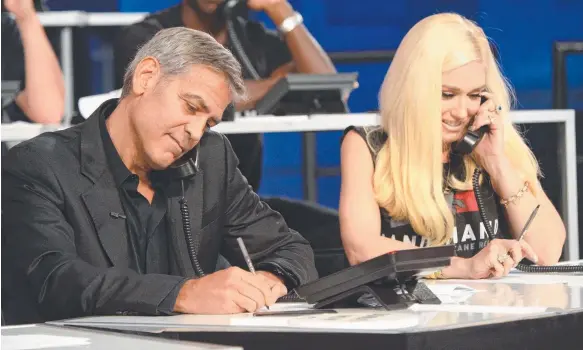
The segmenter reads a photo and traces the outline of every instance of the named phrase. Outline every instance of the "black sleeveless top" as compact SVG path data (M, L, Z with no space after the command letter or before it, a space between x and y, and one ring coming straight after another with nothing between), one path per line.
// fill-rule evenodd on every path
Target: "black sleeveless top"
M450 200L454 214L455 225L450 244L456 245L456 255L462 257L470 257L486 246L489 240L486 230L482 222L475 196L473 190L467 191L452 190L450 196L454 195ZM416 233L408 222L395 220L390 215L384 208L380 208L381 214L381 235L400 241L413 244L419 247L424 247L429 245L428 239ZM483 199L486 216L496 234L507 232L507 226L503 208L498 197L492 188L486 175L486 181L482 182L480 189ZM378 153L387 139L387 135L381 127L377 126L363 128L351 126L345 130L344 135L352 130L358 133L365 141L369 147L374 165ZM444 174L449 170L456 174L458 178L463 178L464 171L461 159L451 156L451 163L444 164Z

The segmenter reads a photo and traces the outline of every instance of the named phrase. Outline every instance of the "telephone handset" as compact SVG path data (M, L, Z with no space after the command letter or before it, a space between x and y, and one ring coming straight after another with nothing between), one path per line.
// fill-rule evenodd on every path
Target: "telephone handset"
M464 134L463 138L455 143L452 148L454 152L462 155L469 154L474 150L482 139L485 134L489 131L489 125L485 125L476 130L477 131L468 130L466 134ZM482 95L480 106L488 100Z
M462 155L466 155L471 153L483 138L485 134L489 131L489 125L485 125L474 131L469 130L463 137L463 138L455 143L452 148L454 152ZM482 169L477 167L473 173L472 184L478 207L480 216L490 240L497 238L490 223L487 218L480 188L479 179ZM526 272L553 273L583 272L583 265L542 266L529 265L520 263L515 268L521 271ZM481 105L487 101L486 97L481 96Z
M199 171L198 160L199 149L197 145L194 149L184 155L174 163L168 167L165 171L168 177L172 179L179 179L181 180L189 178L195 175Z

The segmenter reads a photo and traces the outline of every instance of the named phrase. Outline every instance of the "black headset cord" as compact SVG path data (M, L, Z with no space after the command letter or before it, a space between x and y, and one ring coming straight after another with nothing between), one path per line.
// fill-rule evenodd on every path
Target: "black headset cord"
M516 269L524 272L539 273L560 273L583 272L583 265L573 265L551 266L543 266L529 265L521 263L517 263ZM481 168L476 168L473 174L472 183L480 215L490 240L492 240L496 238L491 225L487 220L484 204L479 184L479 178L482 172Z

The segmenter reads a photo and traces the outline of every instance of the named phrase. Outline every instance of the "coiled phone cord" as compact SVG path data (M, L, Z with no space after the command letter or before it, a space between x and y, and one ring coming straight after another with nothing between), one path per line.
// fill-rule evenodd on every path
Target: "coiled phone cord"
M496 239L496 235L494 234L493 229L486 217L485 208L479 184L479 178L482 172L481 168L476 168L473 174L472 181L473 188L479 210L480 216L490 240ZM583 272L583 265L574 265L552 266L542 266L530 265L519 263L516 267L519 271L534 273L562 273Z
M232 0L226 2L224 10L225 14L226 22L227 33L229 38L230 43L233 47L235 52L239 59L242 65L248 72L254 80L260 80L261 78L245 51L237 33L235 26L233 12L234 7L237 5L238 1Z
M193 238L191 227L191 223L188 205L185 197L184 184L184 180L181 181L182 191L182 196L179 201L180 205L180 209L182 221L183 229L185 235L187 247L190 259L199 277L204 277L205 274L198 260L197 256L197 252L199 248L199 242Z
M183 227L188 251L191 262L194 267L198 277L204 277L205 274L198 260L197 255L199 248L199 242L193 238L191 227L189 210L184 190L184 180L181 181L182 191L182 196L179 201L180 205L180 209ZM306 301L298 295L295 290L291 290L288 294L278 299L278 302L302 302Z

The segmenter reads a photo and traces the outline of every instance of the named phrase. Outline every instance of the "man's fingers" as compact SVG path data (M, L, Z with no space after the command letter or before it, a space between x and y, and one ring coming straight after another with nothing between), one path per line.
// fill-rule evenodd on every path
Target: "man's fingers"
M264 304L268 304L271 299L272 287L274 283L264 276L260 274L250 274L245 276L244 280L262 293L264 302Z
M259 308L256 302L252 299L236 291L235 290L232 296L232 300L238 307L242 309L241 312L250 312L250 313L254 312Z
M272 292L271 296L270 305L274 304L280 297L285 296L288 292L286 287L282 283L278 283L272 287Z
M262 292L262 291L246 281L242 281L241 283L237 285L237 291L242 295L248 298L254 302L254 307L253 311L266 305L266 296Z

